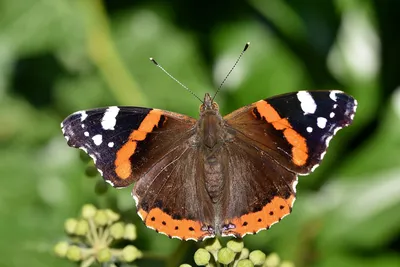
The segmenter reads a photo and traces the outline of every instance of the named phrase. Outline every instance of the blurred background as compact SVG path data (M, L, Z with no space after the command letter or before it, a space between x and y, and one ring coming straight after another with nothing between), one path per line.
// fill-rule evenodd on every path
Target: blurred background
M0 1L0 266L76 266L72 262L58 258L52 252L55 243L66 238L63 228L65 219L78 215L83 204L91 203L101 208L111 208L123 214L123 220L136 223L139 237L134 243L149 259L135 262L136 266L173 266L193 261L193 253L200 244L170 239L144 227L136 213L134 202L130 195L131 187L119 190L111 188L101 195L100 175L90 179L85 175L86 164L81 160L78 151L68 147L60 129L60 122L69 114L78 110L111 105L126 105L156 107L197 117L199 102L151 63L148 58L153 57L165 68L202 98L205 92L213 93L234 62L246 42L250 41L251 45L217 97L222 113L226 114L244 105L278 94L305 89L341 89L354 96L359 104L353 125L339 132L332 142L323 163L312 175L300 177L297 199L292 214L270 229L244 239L246 247L277 253L283 259L291 261L297 266L399 267L400 263L400 51L400 1L392 0L338 0L334 1L302 0L196 1L50 0L30 1L20 0Z

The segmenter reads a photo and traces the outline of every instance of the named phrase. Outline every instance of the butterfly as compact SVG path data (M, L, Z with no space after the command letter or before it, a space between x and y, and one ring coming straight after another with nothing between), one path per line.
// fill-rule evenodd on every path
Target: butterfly
M174 238L198 241L218 235L241 237L269 228L291 212L295 200L298 175L307 175L318 166L325 154L329 143L338 130L352 123L358 102L345 92L334 91L301 91L276 96L250 104L222 117L217 104L209 94L205 94L198 120L178 113L157 109L138 107L122 107L114 106L76 112L67 117L60 125L69 146L82 149L92 157L99 172L108 183L117 188L129 186L134 183L132 194L136 204L138 214L148 227Z

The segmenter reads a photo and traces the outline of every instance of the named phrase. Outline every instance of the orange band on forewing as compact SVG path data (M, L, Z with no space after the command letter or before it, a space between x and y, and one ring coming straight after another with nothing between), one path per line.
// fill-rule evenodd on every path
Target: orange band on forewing
M293 195L286 199L279 197L274 197L271 202L264 206L262 210L257 212L246 214L229 222L235 225L235 229L225 231L223 234L227 235L231 233L242 236L249 233L255 233L261 230L267 229L273 224L277 222L281 219L286 215L290 213L294 198Z
M147 227L152 228L171 237L178 237L185 240L190 239L201 240L205 236L209 233L201 230L202 225L198 222L191 220L183 219L179 220L177 219L173 219L171 216L164 212L159 208L154 208L147 212L142 209L138 211L140 215L144 221Z
M145 139L148 133L152 131L155 126L157 126L161 118L162 113L160 110L152 109L147 115L141 123L138 128L138 129L133 131L130 135L127 142L118 150L116 154L115 165L115 171L119 178L126 179L131 176L132 172L131 161L130 163L130 158L135 152L137 145L137 141L141 141Z
M261 116L262 116L270 123L275 122L281 120L281 118L280 116L274 108L265 101L263 100L259 101L256 104L257 109Z
M305 138L304 138L293 129L289 122L286 118L281 118L280 116L274 108L264 100L256 102L256 107L261 116L264 117L267 122L271 123L276 130L280 130L284 132L283 133L286 139L292 146L292 159L293 163L299 166L302 166L306 164L308 157L308 149Z
M289 128L284 130L284 136L293 147L292 150L293 157L293 161L296 165L301 166L305 164L306 164L308 157L306 140L299 134L295 131L293 129Z

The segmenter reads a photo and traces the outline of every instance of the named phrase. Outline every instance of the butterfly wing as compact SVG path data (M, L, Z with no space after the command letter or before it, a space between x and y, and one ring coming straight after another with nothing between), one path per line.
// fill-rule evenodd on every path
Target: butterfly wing
M132 194L136 201L138 213L149 228L153 228L168 235L185 239L201 239L207 236L213 236L213 230L204 226L213 223L213 214L211 204L205 197L201 184L202 166L198 152L191 147L190 140L196 132L195 128L196 120L176 113L155 109L132 107L110 107L76 112L65 119L61 125L69 146L82 149L92 157L99 171L105 180L115 187L124 187L136 181Z
M66 118L61 124L63 133L68 142L69 146L82 149L92 157L96 166L104 179L115 187L124 187L139 179L149 167L150 159L156 159L167 153L168 149L192 129L196 121L189 117L165 111L154 109L131 107L110 107L84 111L80 111L73 114Z
M157 162L135 185L132 194L137 200L139 214L148 227L152 228L171 237L175 237L186 240L201 240L207 237L212 237L215 235L214 224L214 208L205 189L204 169L203 156L197 148L192 146L188 142L184 142L173 150L170 151L168 155Z
M295 192L296 174L288 170L281 165L276 163L270 156L252 144L244 141L238 137L224 147L224 153L228 153L228 167L226 170L226 177L228 177L228 181L222 203L222 215L221 217L225 219L222 223L220 231L223 236L232 235L238 237L242 237L247 234L251 234L256 233L261 230L268 229L275 223L279 221L285 216L290 213L295 199Z
M225 145L224 149L229 155L227 176L230 184L229 190L226 190L223 206L225 222L221 227L222 234L240 236L268 228L290 212L294 201L298 174L307 174L317 167L324 155L331 139L338 130L352 123L357 104L356 100L350 96L340 91L301 91L259 101L236 111L224 117L230 132L235 133L233 140ZM240 203L234 199L241 199Z
M224 117L230 127L243 134L243 140L248 140L267 153L277 162L293 172L304 175L308 174L316 168L324 156L330 141L338 130L352 123L358 102L352 97L340 91L298 91L300 92L286 94L262 100L240 109Z

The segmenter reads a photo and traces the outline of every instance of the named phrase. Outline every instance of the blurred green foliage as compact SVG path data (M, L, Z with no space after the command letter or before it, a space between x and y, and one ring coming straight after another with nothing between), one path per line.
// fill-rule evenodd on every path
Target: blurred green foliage
M76 150L68 148L58 126L65 116L77 110L117 104L157 107L197 117L199 102L147 61L151 56L201 97L206 92L213 92L230 68L245 42L250 41L252 45L217 97L223 114L255 101L277 94L304 89L342 89L358 99L359 105L353 126L341 131L333 141L322 165L310 176L300 178L297 199L293 213L271 229L243 239L250 250L275 251L283 259L293 261L297 266L340 267L391 267L400 266L400 35L400 0L338 0L334 1L300 0L199 1L47 0L32 1L20 0L0 1L0 266L75 266L71 262L55 257L52 251L53 245L64 239L63 226L66 218L76 215L84 203L93 203L99 207L116 209L126 221L136 223L139 237L134 243L143 253L143 259L136 262L138 266L177 266L184 262L192 262L198 244L170 239L144 227L135 212L135 205L130 196L130 189L110 190L100 196L95 193L95 181L85 178L85 166Z

